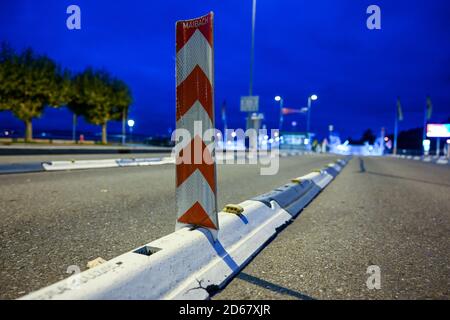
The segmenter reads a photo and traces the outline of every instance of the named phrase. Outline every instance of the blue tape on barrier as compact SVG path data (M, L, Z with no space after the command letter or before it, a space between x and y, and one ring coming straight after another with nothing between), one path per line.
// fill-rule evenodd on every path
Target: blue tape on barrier
M22 173L39 172L44 171L44 169L41 162L37 162L35 163L29 163L7 164L0 164L0 174L5 174Z
M325 171L329 174L334 178L340 173L336 170L336 169L332 167L328 167Z
M255 201L259 201L270 207L270 202L275 201L285 210L294 217L297 216L304 207L321 191L321 188L312 181L308 180L298 184L288 184L272 191L268 193L261 195L251 199Z

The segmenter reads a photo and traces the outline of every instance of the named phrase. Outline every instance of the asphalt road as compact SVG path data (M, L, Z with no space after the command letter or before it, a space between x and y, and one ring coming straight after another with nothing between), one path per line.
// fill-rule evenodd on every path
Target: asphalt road
M0 176L0 298L5 299L15 298L67 277L67 268L73 264L84 270L87 262L98 257L109 259L163 236L173 232L175 223L175 171L173 165L119 168L73 171L9 174ZM287 183L290 179L324 166L338 157L328 155L307 155L297 157L281 158L280 170L277 176L259 176L259 167L252 165L218 165L218 196L219 209L229 203L238 203ZM43 159L36 156L27 159Z
M408 160L387 158L354 158L339 176L304 210L300 216L271 243L221 292L213 299L421 299L450 299L450 167ZM366 273L368 266L377 265L380 271L381 289L369 290L366 283L370 275Z

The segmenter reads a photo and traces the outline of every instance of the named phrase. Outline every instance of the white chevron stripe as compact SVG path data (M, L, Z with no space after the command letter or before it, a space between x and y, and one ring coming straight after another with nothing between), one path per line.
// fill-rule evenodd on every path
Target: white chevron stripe
M191 139L197 135L203 138L203 133L207 130L214 128L211 120L208 114L199 101L197 100L187 112L177 121L176 128L179 129L183 129L188 131L191 137ZM178 136L186 132L175 132L177 141L179 140ZM190 141L183 142L181 147L184 148ZM205 144L211 143L212 139L205 139ZM196 125L198 127L196 133L195 129Z
M213 153L214 145L210 143L214 140L210 139L206 139L203 135L205 131L214 128L211 120L208 114L202 106L200 102L196 101L190 109L177 121L176 126L177 129L184 129L183 131L179 130L175 132L176 145L174 149L175 153L176 154L187 146L192 140L196 135L199 135L207 146L207 147L211 154ZM200 127L196 133L195 130L196 120L197 124L201 123L201 131ZM188 132L190 136L185 136ZM180 139L181 136L184 139Z
M216 214L215 213L217 210L215 200L215 195L214 193L200 171L197 170L192 173L192 175L177 188L176 193L178 218L180 217L196 203L194 202L199 202L203 208L207 213L213 223L217 226Z
M212 122L208 114L204 108L198 100L197 100L183 116L178 120L176 124L176 128L181 128L185 129L189 131L192 137L194 136L194 121L200 121L202 125L202 133L207 130L213 128Z
M185 154L186 159L183 158L178 156L182 149L186 148L186 146L192 142L192 139L188 138L183 138L182 141L176 143L175 147L172 150L172 155L175 159L175 164L180 164L185 162L186 161L192 161L190 154L186 155ZM211 142L207 142L203 140L206 146L207 151L208 150L213 162L216 162L215 155L215 143ZM204 158L203 149L201 150L199 149L199 158L197 159L202 159L202 163L208 164L212 164L210 163L206 163L206 159ZM197 148L201 147L194 144L194 150L190 152L197 152ZM184 163L187 164L192 164L190 163Z
M213 72L212 61L212 48L207 40L199 30L196 30L189 40L177 54L176 59L176 76L177 86L183 82L198 64L210 81L210 84L213 77L212 72Z

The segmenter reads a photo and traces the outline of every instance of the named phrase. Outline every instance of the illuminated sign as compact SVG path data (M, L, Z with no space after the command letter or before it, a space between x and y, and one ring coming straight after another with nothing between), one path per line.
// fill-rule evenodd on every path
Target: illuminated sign
M450 124L428 124L427 127L427 137L432 138L450 138Z
M240 110L243 112L257 112L259 109L259 96L243 96L245 97L241 97Z

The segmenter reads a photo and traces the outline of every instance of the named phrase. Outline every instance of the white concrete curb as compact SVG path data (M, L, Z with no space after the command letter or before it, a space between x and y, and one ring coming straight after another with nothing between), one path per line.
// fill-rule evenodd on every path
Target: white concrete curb
M89 160L67 161L55 161L47 163L43 163L44 170L49 171L71 170L84 169L101 168L105 168L118 167L116 160L110 159L106 159L104 160Z
M146 158L138 159L140 158L132 159L121 159L116 161L119 167L138 166L149 166L156 165L171 164L175 164L175 158L169 157L164 157L162 158Z
M163 158L121 159L88 160L64 161L55 161L42 164L45 171L77 170L82 169L107 168L119 167L140 166L158 165L167 164L171 164L175 163L174 158L168 157Z
M0 166L0 174L7 173L19 173L49 171L82 170L89 169L126 167L149 166L171 164L175 164L175 157L164 157L162 158L136 158L89 160L74 160L30 163L7 165ZM246 160L252 160L273 157L275 156L272 154L265 154L256 156L243 153L230 153L224 154L218 153L216 156L216 164L232 164L236 161L242 161L244 164ZM279 157L285 157L307 155L312 154L312 152L303 152L295 151L297 152L281 153Z
M397 158L419 161L441 165L446 165L450 164L449 160L447 157L443 156L438 157L436 156L412 156L392 155L392 157Z
M197 287L203 286L205 288L213 284L221 283L235 272L276 232L276 229L292 217L275 203L271 209L258 201L247 201L241 204L244 208L246 225L239 216L221 212L219 216L221 227L218 240L214 245L208 232L203 229L191 230L185 228L150 243L143 247L160 249L159 251L149 256L138 253L134 250L117 257L101 265L24 297L26 299L206 299L209 295L208 291Z
M20 299L175 299L206 299L223 287L236 274L279 232L282 226L293 220L293 214L284 209L275 201L270 201L270 205L257 200L249 200L240 204L244 210L241 215L219 212L219 230L218 239L215 243L207 230L201 228L192 230L188 228L182 229L115 258L105 263L30 294ZM298 178L301 184L291 184L288 188L301 188L303 183L308 194L300 194L296 201L302 204L300 210L330 182L347 162L341 160L338 164L331 164L321 172L314 172ZM291 196L293 190L282 189L277 195L282 197L286 195Z

